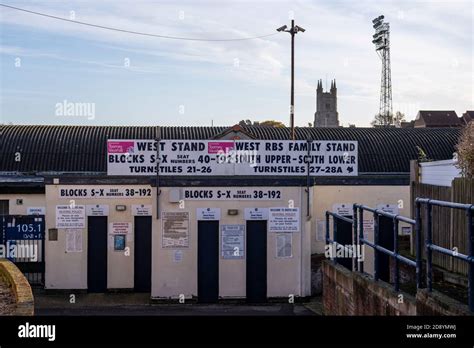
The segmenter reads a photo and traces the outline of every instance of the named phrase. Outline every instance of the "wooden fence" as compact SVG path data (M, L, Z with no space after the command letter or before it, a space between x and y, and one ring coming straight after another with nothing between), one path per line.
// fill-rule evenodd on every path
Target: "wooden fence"
M466 225L467 224L466 211L460 210L433 206L432 211L432 229L433 243L443 247L451 249L456 248L458 252L467 254L468 250L468 237ZM457 178L452 181L451 187L437 186L419 183L413 180L411 184L412 216L415 217L415 205L414 201L416 197L420 197L453 202L474 204L474 180L461 178ZM449 271L455 272L463 274L467 274L467 263L439 253L434 251L433 256L433 263ZM422 220L426 222L426 213L423 205L422 210ZM422 240L425 241L425 235L423 230ZM425 251L423 247L423 255L425 258Z

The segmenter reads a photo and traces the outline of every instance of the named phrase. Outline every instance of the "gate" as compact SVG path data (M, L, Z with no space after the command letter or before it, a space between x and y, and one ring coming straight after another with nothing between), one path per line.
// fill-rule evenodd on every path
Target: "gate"
M0 238L0 243L2 250L1 256L13 262L24 274L31 286L44 287L45 262L44 258L45 252L45 219L44 215L30 215L26 216L22 215L5 215L0 217L1 221Z

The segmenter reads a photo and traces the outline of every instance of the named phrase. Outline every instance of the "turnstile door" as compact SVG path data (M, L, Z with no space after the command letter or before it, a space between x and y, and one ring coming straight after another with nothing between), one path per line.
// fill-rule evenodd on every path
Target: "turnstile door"
M259 303L266 302L267 298L267 221L261 220L248 220L246 227L247 252L246 265L246 294L247 302L254 303Z
M393 220L387 217L383 216L379 216L379 245L391 251L395 250L394 249L394 241ZM390 281L390 256L384 253L378 251L374 251L378 254L378 273L379 279L389 283Z
M202 303L214 303L218 301L219 287L219 265L219 221L198 221L198 301Z
M88 235L87 264L87 282L88 292L97 293L101 293L107 291L107 216L90 216L88 219Z
M336 242L345 246L351 246L353 243L353 228L351 223L336 218L336 223L337 235L335 239ZM346 254L346 257L342 257L336 258L337 263L340 264L349 270L353 270L353 258ZM350 219L352 219L352 216L344 216Z
M152 216L136 216L134 221L135 231L134 269L134 288L135 292L151 292L151 263L152 247L151 243L152 221Z

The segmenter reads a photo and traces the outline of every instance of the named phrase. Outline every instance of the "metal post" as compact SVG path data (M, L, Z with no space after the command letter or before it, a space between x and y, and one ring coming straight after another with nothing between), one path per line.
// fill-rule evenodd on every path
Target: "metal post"
M279 32L286 32L290 33L291 37L291 76L290 97L290 139L295 140L294 116L294 43L295 35L299 32L303 32L306 30L300 26L296 26L293 18L291 21L291 28L287 30L287 26L285 25L275 30Z
M373 214L374 224L374 243L377 247L379 244L379 218L378 214L374 212ZM374 278L376 282L379 278L379 266L378 257L379 252L378 250L374 250Z
M395 216L393 219L393 223L394 243L394 251L395 255L394 260L395 269L394 280L395 291L398 292L400 287L399 280L400 274L399 270L398 249L398 230L399 222L398 220Z
M337 254L337 244L334 244L337 243L338 242L337 233L337 222L335 217L333 215L333 241L336 242L333 244L335 247L334 249ZM334 255L333 260L336 265L337 263L337 259L334 254L333 257Z
M42 264L41 273L41 282L44 287L46 285L45 278L45 262L46 264L45 256L45 252L46 232L46 217L44 214L42 217L42 222L43 238L41 241L42 246L41 247L41 260Z
M422 286L422 231L421 208L421 203L416 200L415 220L416 218L415 230L416 236L416 248L415 252L416 260L416 281L417 289L420 289Z
M294 118L294 39L295 33L294 18L291 22L291 32L290 30L291 38L291 94L290 109L291 107L290 114L290 120L291 136L291 140L295 140Z
M326 245L330 244L329 243L330 236L329 229L330 224L329 221L329 214L330 213L326 212Z
M160 140L158 137L156 140L155 138L156 144L156 157L157 155L156 162L156 208L157 220L161 219L160 218L159 200L160 192L160 184L159 180L160 178L159 174L160 156L160 149L159 151L160 145Z
M426 227L426 240L425 245L426 243L427 265L427 283L428 291L431 292L432 290L432 251L431 247L432 241L432 206L428 200L426 207L426 216L427 220Z
M364 248L364 244L362 241L363 237L364 239L363 222L363 213L364 215L363 209L359 207L359 242L360 248ZM362 274L364 271L364 264L361 260L359 269Z
M470 205L472 206L467 209L467 224L468 246L468 254L471 259L468 265L468 292L469 308L471 312L474 312L474 265L473 261L474 253L474 238L473 215L472 209L471 209L474 205Z
M358 246L357 237L357 209L355 205L353 205L353 220L352 224L353 228L353 247L357 252L357 244ZM358 256L356 252L355 256L356 256L353 261L355 271L358 271Z
M307 194L307 218L309 219L311 215L310 212L310 160L311 146L312 140L308 139L307 142L308 147L307 156L307 186L306 190Z

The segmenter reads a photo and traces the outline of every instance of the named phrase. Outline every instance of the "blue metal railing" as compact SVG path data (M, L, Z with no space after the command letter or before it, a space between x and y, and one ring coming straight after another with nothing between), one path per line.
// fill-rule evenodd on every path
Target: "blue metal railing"
M422 228L421 205L425 203L426 213L426 240L425 238L427 288L431 293L433 286L433 272L432 253L435 251L450 256L468 263L468 303L470 312L474 312L474 221L474 204L465 204L434 200L426 198L415 198L415 220L403 216L389 213L382 210L376 209L360 204L353 204L353 219L331 212L326 210L326 244L345 246L337 242L337 228L336 219L350 223L354 226L352 231L354 243L360 247L367 245L375 250L374 257L374 279L379 280L379 272L378 251L394 259L395 264L394 285L395 291L399 291L400 283L399 261L416 268L416 289L422 288ZM434 244L432 240L432 206L445 207L455 209L466 210L466 227L468 246L468 255ZM398 237L399 222L403 222L415 227L415 261L399 254ZM379 244L379 219L380 215L393 220L393 251L385 248ZM364 211L372 212L374 220L374 243L364 237ZM359 259L355 264L355 269L363 273L365 264ZM333 240L330 239L329 228L331 215L333 219Z
M428 291L432 292L433 279L432 252L435 251L450 256L468 263L468 302L470 311L474 313L474 231L473 218L474 204L465 204L442 201L434 200L426 198L417 198L415 199L417 215L420 215L421 209L421 205L425 204L427 224L426 225L426 239L425 243L427 263L427 285ZM439 246L433 243L432 238L432 206L445 207L455 209L465 210L467 219L466 223L466 227L468 246L468 255L463 254L456 251Z
M359 225L359 230L358 245L367 245L377 251L379 251L374 253L374 279L379 280L379 271L378 252L388 255L393 258L395 263L394 286L395 291L399 291L400 285L400 277L399 262L400 262L416 268L416 278L417 288L421 288L421 277L422 265L420 248L421 244L421 235L419 232L421 223L421 219L414 220L403 216L389 213L378 209L374 209L361 204L353 204L355 225L354 228L354 233L357 233L357 222ZM412 260L399 254L398 237L398 230L399 222L403 222L415 226L416 234L416 261ZM384 216L393 220L393 237L394 251L389 250L379 245L379 216ZM374 223L374 241L373 243L364 238L363 217L364 210L373 213ZM363 261L360 264L360 272L363 272Z
M353 220L344 216L328 211L326 211L326 245L333 245L340 246L345 249L346 249L346 245L341 244L337 242L337 222L336 224L337 219L353 224ZM333 218L333 239L330 238L330 219L331 215ZM332 259L334 263L337 263L337 259L338 258L334 257Z

